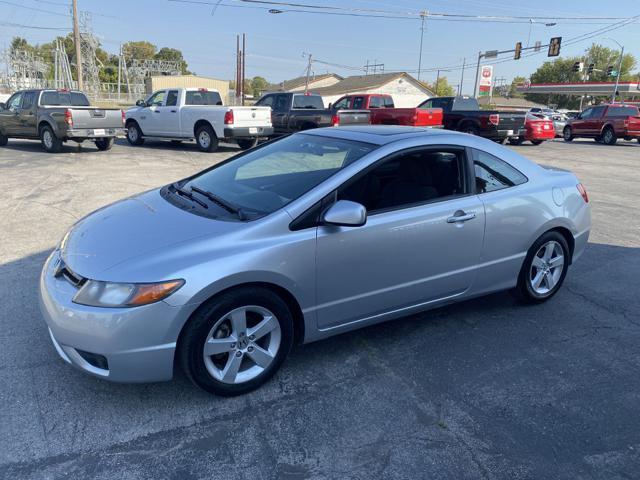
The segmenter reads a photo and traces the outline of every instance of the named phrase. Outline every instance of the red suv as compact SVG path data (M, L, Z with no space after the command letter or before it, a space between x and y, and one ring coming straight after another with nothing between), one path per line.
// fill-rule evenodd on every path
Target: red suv
M597 141L610 145L614 145L619 137L628 140L637 139L640 143L640 111L637 106L629 104L606 104L587 108L576 117L568 122L563 131L564 141L571 141L575 138L593 138Z

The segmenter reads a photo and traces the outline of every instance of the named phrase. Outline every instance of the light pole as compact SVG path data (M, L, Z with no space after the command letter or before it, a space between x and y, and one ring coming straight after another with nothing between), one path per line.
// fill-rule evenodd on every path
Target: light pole
M612 96L612 103L615 103L616 95L618 91L619 81L621 73L622 64L624 53L624 46L620 44L620 43L612 38L608 37L605 38L616 43L620 48L621 49L620 53L620 57L619 61L614 90Z
M421 73L421 69L422 53L423 48L424 26L425 18L427 15L427 11L422 11L420 12L421 22L421 35L420 39L419 58L419 63L418 68L417 79L420 80Z
M532 29L533 23L539 23L530 18L529 21L529 27L526 48L529 48L530 44L530 40ZM555 26L557 23L553 22L548 22L550 23L544 23L544 26L547 27Z

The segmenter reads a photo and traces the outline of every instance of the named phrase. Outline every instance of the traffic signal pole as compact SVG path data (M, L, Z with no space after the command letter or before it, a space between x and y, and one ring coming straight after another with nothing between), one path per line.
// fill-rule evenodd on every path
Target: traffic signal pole
M618 91L619 82L621 73L622 64L624 53L624 46L621 46L621 51L616 80L614 91L612 95L612 103L615 103L616 95Z

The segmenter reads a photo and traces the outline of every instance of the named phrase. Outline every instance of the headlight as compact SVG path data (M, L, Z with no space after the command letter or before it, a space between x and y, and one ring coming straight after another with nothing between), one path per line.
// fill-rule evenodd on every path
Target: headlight
M174 280L165 282L145 284L129 283L116 283L87 280L74 297L73 302L79 304L100 307L132 307L144 305L157 302L167 297L179 289L185 283L184 280Z

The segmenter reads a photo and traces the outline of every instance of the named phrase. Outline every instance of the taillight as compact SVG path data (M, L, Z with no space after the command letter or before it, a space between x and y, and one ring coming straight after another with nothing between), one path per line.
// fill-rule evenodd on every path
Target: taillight
M123 110L121 110L121 113L122 125L125 125L126 117L125 111Z
M340 122L340 118L338 114L336 113L332 116L332 120L331 123L333 127L335 127L339 126Z
M629 124L629 118L626 118L624 121L624 127L627 128L628 128Z
M589 201L588 195L586 190L584 186L580 183L576 185L577 189L585 202L586 203L590 202Z
M234 115L233 110L229 110L225 113L224 120L224 124L228 125L229 124L233 124L234 122Z
M489 123L497 126L499 123L499 114L490 114L489 117Z
M73 119L71 110L67 109L64 114L64 120L66 124L70 127L73 127Z

